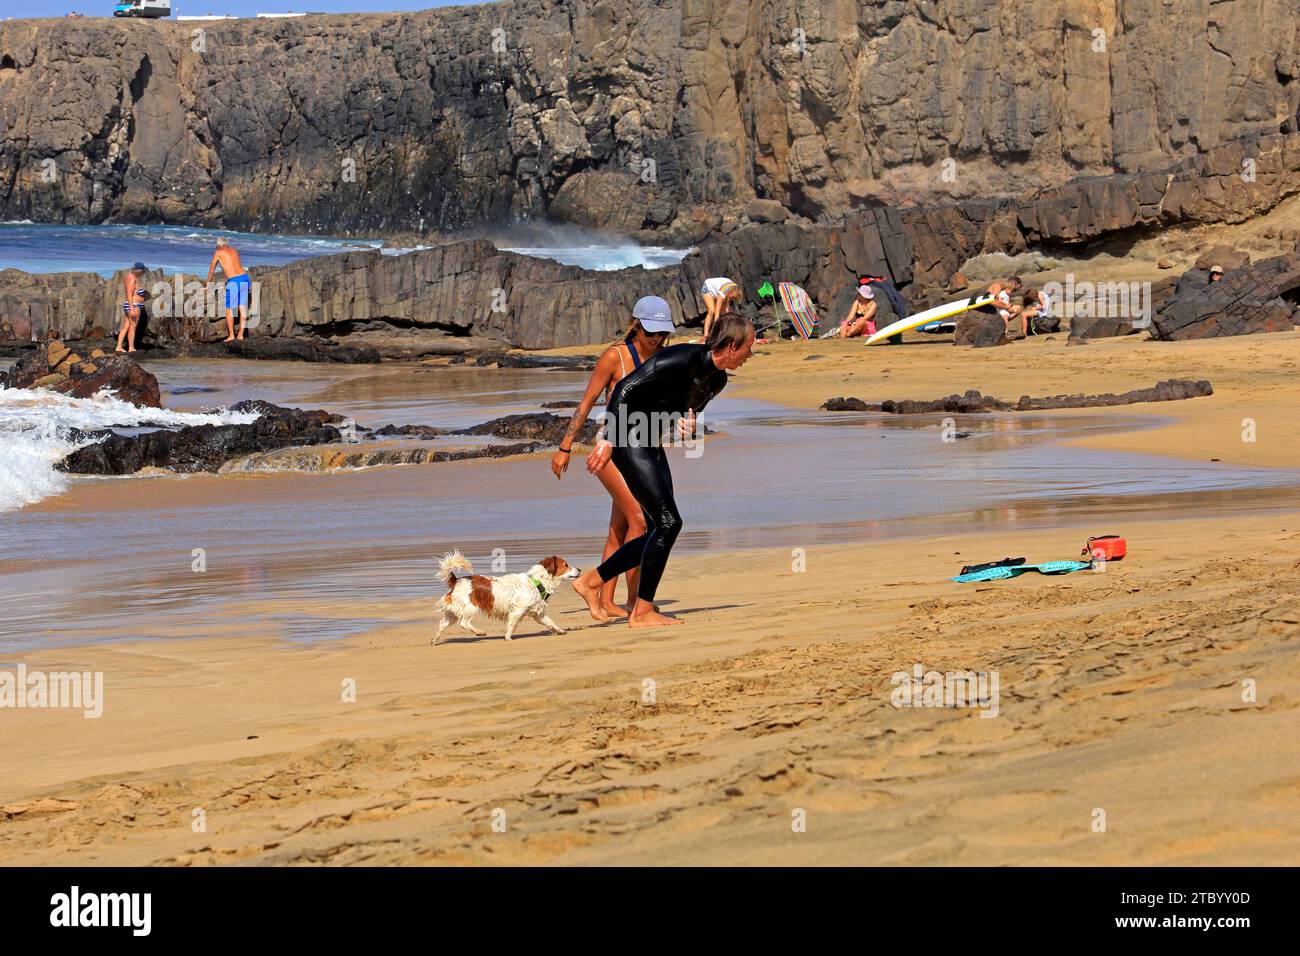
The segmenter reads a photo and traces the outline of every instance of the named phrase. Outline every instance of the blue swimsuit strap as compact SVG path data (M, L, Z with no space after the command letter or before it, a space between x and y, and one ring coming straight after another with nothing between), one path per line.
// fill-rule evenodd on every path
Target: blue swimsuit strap
M643 363L635 347L633 337L630 336L624 340L634 364L634 369L639 368Z

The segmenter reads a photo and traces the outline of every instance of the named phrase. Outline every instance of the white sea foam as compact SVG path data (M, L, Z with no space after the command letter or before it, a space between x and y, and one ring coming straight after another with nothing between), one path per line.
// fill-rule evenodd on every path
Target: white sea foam
M76 430L89 431L111 427L176 427L188 425L246 423L257 419L257 413L238 413L223 409L209 413L189 413L136 407L104 391L89 399L76 399L42 389L32 390L0 388L0 512L15 510L66 489L68 476L55 470L55 465L68 454L92 440L74 434Z
M659 246L644 246L629 238L616 234L568 224L524 222L515 224L488 235L500 250L541 258L546 258L591 270L608 271L638 266L654 269L677 264L691 252L691 248L675 249Z

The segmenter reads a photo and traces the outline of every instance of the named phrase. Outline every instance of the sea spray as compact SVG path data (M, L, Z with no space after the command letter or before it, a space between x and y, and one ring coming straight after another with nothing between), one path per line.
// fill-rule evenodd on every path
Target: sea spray
M255 413L237 413L225 410L203 413L190 413L140 407L124 402L104 390L91 399L78 399L41 389L32 390L0 388L0 512L16 510L67 489L68 477L54 467L72 451L95 440L94 432L109 428L171 428L191 425L249 423L259 416Z
M595 271L609 271L639 266L649 270L679 264L692 248L676 249L658 246L644 246L631 239L609 233L566 224L517 223L490 236L500 250L535 257L549 259Z

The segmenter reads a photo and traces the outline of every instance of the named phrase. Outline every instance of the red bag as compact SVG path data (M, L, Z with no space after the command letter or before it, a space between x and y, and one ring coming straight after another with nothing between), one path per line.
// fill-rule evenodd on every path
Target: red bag
M1116 535L1102 535L1088 538L1081 554L1090 558L1111 561L1123 560L1127 550L1126 541L1123 537Z

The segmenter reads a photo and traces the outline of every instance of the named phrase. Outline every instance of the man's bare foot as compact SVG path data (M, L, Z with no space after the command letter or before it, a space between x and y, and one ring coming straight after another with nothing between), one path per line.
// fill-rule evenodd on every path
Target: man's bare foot
M237 336L238 341L239 340L244 340L245 337L243 333L242 333Z
M235 339L233 335L225 339L224 342L228 342L235 341Z
M594 620L603 623L609 621L609 616L602 607L600 601L600 584L592 584L585 582L586 573L573 581L573 587L575 591L585 602ZM595 572L587 572L592 575Z
M124 353L127 351L119 346L115 351L118 353Z
M652 627L683 624L681 620L671 618L654 611L651 611L629 617L628 623L629 627Z
M128 348L128 353L133 353L137 351L135 348L130 348L129 350Z

